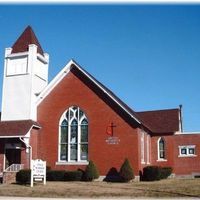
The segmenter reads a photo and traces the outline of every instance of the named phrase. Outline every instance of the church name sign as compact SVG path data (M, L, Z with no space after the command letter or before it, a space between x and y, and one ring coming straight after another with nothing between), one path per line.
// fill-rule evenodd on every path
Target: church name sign
M42 180L45 186L46 182L46 161L43 161L39 159L35 159L37 160L32 160L31 163L31 187L33 187L34 180L36 182L41 182Z
M109 137L106 139L106 143L109 144L119 144L120 140L118 137Z

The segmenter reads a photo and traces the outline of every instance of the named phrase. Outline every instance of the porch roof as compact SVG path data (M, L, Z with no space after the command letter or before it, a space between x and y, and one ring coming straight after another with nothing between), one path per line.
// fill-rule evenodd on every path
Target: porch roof
M36 122L32 120L19 120L15 121L0 121L0 138L11 138L22 137L26 135L32 128L36 128L37 129L41 128L39 124L39 123Z

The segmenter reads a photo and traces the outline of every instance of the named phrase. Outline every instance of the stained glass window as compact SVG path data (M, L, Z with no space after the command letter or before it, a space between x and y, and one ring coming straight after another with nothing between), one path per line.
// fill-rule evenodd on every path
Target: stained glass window
M70 162L76 162L87 161L88 159L88 122L87 118L85 114L79 107L73 106L72 106L62 115L61 120L59 138L59 153L60 151L59 160L61 161Z

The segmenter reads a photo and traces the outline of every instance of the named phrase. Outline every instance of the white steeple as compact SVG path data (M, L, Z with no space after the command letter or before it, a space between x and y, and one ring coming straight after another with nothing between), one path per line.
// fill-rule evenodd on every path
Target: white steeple
M47 86L48 82L48 70L49 58L48 54L44 53L31 27L29 25L11 48L6 48L5 52L4 71L3 81L2 100L2 110L1 119L2 121L17 120L21 120L28 119L37 120L36 105L36 99L40 92Z

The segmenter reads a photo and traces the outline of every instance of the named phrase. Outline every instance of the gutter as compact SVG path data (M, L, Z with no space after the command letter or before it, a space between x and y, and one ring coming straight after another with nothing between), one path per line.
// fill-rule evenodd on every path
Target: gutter
M29 168L31 169L32 153L32 146L25 142L22 138L23 137L19 137L20 141L22 141L25 145L26 147L30 149L29 156Z

